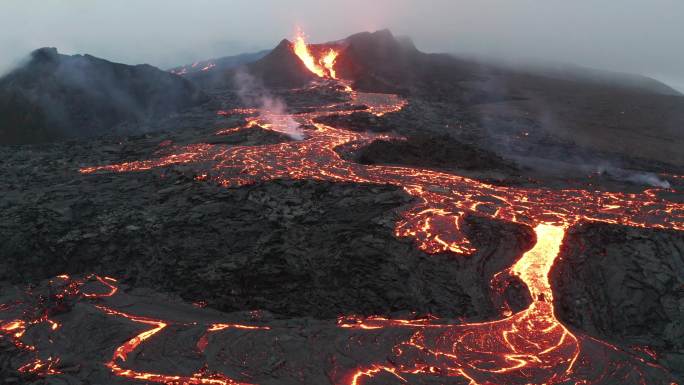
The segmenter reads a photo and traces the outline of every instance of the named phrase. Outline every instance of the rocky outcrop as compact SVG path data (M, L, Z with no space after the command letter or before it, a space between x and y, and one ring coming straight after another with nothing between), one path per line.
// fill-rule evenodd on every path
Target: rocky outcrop
M655 351L660 362L676 371L684 372L684 235L680 232L652 230L600 224L585 224L570 231L561 252L562 257L558 260L550 276L554 292L557 314L564 323L605 340L638 349L646 347Z
M387 164L406 165L425 168L476 170L500 170L515 171L515 166L493 153L475 146L461 142L445 135L441 136L416 135L403 140L381 140L375 141L359 150L356 156L357 161L364 164Z
M468 233L480 250L475 256L425 255L407 240L397 239L393 233L398 207L409 204L409 197L395 187L280 181L235 189L226 189L168 173L162 180L148 173L123 175L95 175L79 177L66 184L33 188L35 199L19 200L13 193L3 198L0 237L5 240L0 247L2 280L29 282L64 273L95 272L123 278L125 282L178 293L189 300L206 300L210 306L225 310L265 309L278 314L331 318L348 313L379 314L406 311L482 319L496 315L488 283L492 275L512 264L531 243L530 229L473 217L468 220Z

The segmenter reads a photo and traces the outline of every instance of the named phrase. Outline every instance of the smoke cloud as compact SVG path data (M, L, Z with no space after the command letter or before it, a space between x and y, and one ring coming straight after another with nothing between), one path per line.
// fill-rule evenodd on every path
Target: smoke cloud
M671 186L667 180L662 179L654 173L644 172L638 172L626 170L604 165L601 165L598 170L598 174L607 174L614 179L641 185L669 189Z
M257 106L260 110L260 118L268 122L272 130L284 133L294 139L301 140L304 138L304 134L299 123L297 123L287 111L285 102L281 99L276 97L257 79L243 69L239 69L234 76L234 80L238 90L238 95L244 104L250 106Z

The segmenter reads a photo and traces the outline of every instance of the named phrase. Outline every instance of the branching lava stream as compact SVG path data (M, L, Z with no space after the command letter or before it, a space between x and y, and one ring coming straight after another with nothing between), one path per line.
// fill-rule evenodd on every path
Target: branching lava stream
M298 123L316 127L308 132L305 140L251 147L201 144L176 147L172 154L155 159L84 168L81 173L132 172L180 164L195 163L202 180L209 180L227 187L233 187L281 178L398 185L418 200L401 215L395 230L396 236L413 238L418 247L427 253L454 252L465 258L476 250L461 230L462 217L467 213L533 226L537 239L536 245L505 273L517 276L527 285L533 301L527 309L493 322L457 324L438 322L434 319L408 320L347 316L339 318L337 327L367 333L387 329L410 330L410 337L389 348L386 362L359 363L358 367L335 378L336 383L351 385L378 383L412 383L425 376L436 376L461 384L588 384L605 375L604 371L618 372L625 382L648 384L648 377L641 367L664 371L654 363L632 356L614 346L572 333L556 319L548 274L558 254L567 229L583 220L642 227L684 230L684 204L661 200L656 189L637 194L576 190L552 190L496 186L452 174L419 168L356 164L341 158L335 148L350 143L363 145L387 136L349 131L317 123L316 118L332 114L352 114L351 110L339 111L339 106L327 106L315 111L292 116ZM158 383L189 384L237 384L242 382L219 375L198 374L188 377L126 369L127 356L166 327L167 321L139 317L106 307L99 308L112 317L122 317L152 327L116 349L113 359L106 364L115 376ZM366 94L352 91L348 84L341 83L348 91L352 104L365 104L373 114L380 115L401 110L407 102L394 95ZM266 121L258 116L250 116L246 125L234 130L245 130L259 127L279 131L278 121ZM18 342L26 324L2 323L2 332ZM233 327L262 332L269 327L207 324L207 334ZM599 363L604 369L596 375L591 360L611 354L618 358ZM198 344L202 351L208 343L206 334Z

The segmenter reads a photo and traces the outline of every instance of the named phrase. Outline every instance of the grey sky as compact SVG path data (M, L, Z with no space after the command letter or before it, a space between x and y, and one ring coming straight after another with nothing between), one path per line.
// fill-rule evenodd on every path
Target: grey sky
M56 46L64 53L87 53L125 63L148 63L165 68L199 59L228 55L272 47L281 39L293 35L295 25L300 25L314 42L337 39L359 31L389 28L396 34L411 36L421 50L432 52L459 52L511 58L535 58L573 63L607 69L651 75L684 91L684 0L349 0L345 1L271 0L0 0L0 72L33 49L42 46Z

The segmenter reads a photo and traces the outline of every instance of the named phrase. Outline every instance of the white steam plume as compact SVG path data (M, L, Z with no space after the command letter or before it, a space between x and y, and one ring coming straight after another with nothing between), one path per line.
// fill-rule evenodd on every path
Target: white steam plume
M238 70L235 75L234 79L238 89L238 94L244 103L251 106L258 106L260 111L260 118L270 124L269 129L283 133L296 140L302 140L304 137L304 133L299 124L287 112L286 105L283 100L272 95L263 85L260 81L244 70Z

